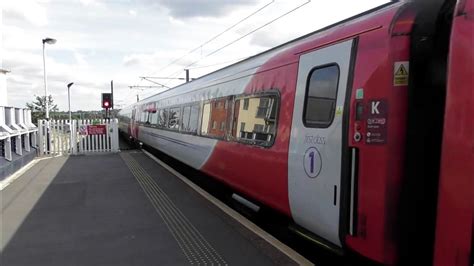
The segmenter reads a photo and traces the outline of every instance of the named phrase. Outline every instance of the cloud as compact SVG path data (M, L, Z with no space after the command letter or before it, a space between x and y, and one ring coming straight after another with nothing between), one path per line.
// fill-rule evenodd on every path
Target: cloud
M72 109L79 108L89 110L99 108L99 97L102 90L109 88L109 82L108 78L104 78L103 73L97 73L91 72L89 67L80 53L74 52L73 53L79 63L73 64L66 64L58 62L55 58L47 56L47 72L49 93L52 94L61 111L67 109L66 84L72 81L74 82L74 103L78 105ZM32 100L35 95L44 95L44 89L42 55L33 52L17 51L12 51L4 55L4 66L12 71L7 77L7 87L9 95L9 102L16 106L24 106L24 103Z
M142 53L132 54L124 56L122 62L124 66L129 67L134 67L138 66L155 69L159 68L180 57L184 54L184 51L178 51L168 52L162 51L164 52L146 53ZM192 54L188 54L188 55L176 62L175 62L174 66L186 66L192 63L198 59L199 55Z
M88 6L92 4L98 4L98 1L94 0L80 0L80 3L85 6Z
M135 10L129 10L129 14L133 16L136 16L137 15L137 11Z
M128 55L124 56L123 61L123 65L126 67L132 67L140 65L144 65L153 64L159 61L161 56L162 55L154 54L130 54L132 55Z
M198 17L221 17L227 14L237 8L241 6L252 6L259 2L256 0L186 0L157 0L137 0L145 4L157 7L164 7L169 10L169 15L177 19L182 19Z
M6 1L3 4L4 19L15 19L19 20L26 21L35 26L44 26L48 24L48 21L46 9L44 6L45 1L26 0L22 1Z
M73 54L75 59L77 63L77 64L87 66L88 64L86 60L85 61L85 56L82 54L78 52L74 51Z
M251 36L250 43L250 44L255 45L257 45L265 48L269 48L274 47L283 43L291 39L297 37L290 33L292 32L278 32L278 34L270 30L265 30L267 31L261 31L257 32Z

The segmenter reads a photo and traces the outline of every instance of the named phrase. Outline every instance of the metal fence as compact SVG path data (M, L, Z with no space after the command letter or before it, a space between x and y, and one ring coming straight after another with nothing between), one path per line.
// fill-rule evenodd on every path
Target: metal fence
M118 127L118 119L100 119L98 120L73 120L70 122L67 120L39 120L38 124L39 154L43 155L82 154L108 152L119 152Z

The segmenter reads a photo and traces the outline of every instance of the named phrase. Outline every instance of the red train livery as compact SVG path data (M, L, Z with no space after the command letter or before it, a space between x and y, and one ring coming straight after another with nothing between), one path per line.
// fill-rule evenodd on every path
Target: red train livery
M435 246L435 265L454 265L458 266L469 265L474 265L473 243L474 239L474 125L473 121L474 101L474 1L459 1L454 13L448 67L448 77L442 148L441 167L441 173L439 183L439 191Z

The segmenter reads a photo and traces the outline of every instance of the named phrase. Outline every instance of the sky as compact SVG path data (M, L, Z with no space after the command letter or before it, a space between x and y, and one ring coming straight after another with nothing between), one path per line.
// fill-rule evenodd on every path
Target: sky
M101 93L110 92L110 80L114 81L115 108L120 108L135 102L138 94L141 99L167 89L140 78L145 77L185 78L184 69L189 69L191 78L196 78L298 37L385 3L388 0L329 0L152 0L24 0L6 1L0 0L3 9L2 50L3 68L12 71L7 76L8 104L22 108L37 95L44 95L42 44L42 39L48 37L57 39L57 44L45 46L48 89L61 110L67 110L67 83L75 82L71 89L71 110L99 110ZM152 79L156 82L171 87L181 84L184 80L174 79ZM159 86L152 88L129 88L136 86Z

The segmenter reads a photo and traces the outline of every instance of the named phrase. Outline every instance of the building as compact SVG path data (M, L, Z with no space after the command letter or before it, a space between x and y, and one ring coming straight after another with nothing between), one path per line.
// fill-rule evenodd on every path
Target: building
M210 119L208 126L208 134L215 137L223 138L226 136L227 124L227 118L230 117L231 111L228 107L229 101L226 98L213 100L210 103L211 110Z

